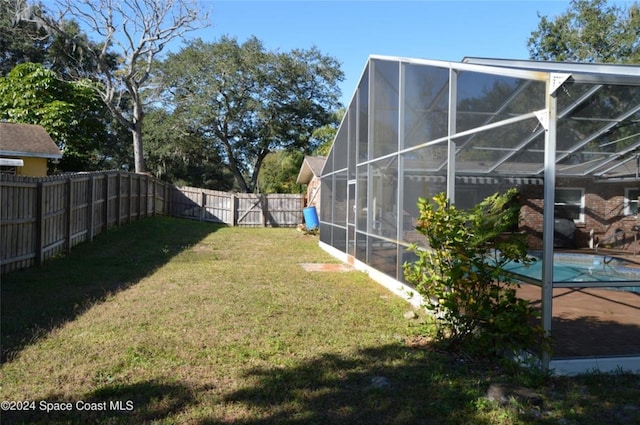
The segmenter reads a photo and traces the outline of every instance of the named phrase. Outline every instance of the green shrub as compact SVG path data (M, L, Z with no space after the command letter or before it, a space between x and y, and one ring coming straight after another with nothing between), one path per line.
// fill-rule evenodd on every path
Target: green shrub
M533 308L529 301L516 297L517 283L510 278L503 266L513 261L528 264L534 260L527 255L526 235L512 231L517 228L520 209L517 190L511 189L505 193L491 195L474 207L466 211L449 204L445 194L436 195L431 202L421 198L418 202L420 214L416 229L426 236L429 247L423 248L413 245L410 249L419 257L414 263L404 263L405 277L427 301L425 307L436 316L436 340L444 342L451 348L469 351L473 355L492 355L519 352L523 350L535 348L547 349L548 344L539 320L539 312Z

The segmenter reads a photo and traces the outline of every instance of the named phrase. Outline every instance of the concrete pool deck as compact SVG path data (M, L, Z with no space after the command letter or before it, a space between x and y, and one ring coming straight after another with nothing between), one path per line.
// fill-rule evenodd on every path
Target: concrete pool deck
M640 356L640 294L618 290L587 288L554 288L553 293L552 322L553 358L629 356ZM535 305L540 306L541 287L524 283L518 290L518 296L532 301Z
M577 288L554 288L553 293L552 320L553 358L578 358L632 356L640 356L640 293L599 288ZM557 253L570 254L600 255L614 257L626 260L625 268L637 269L640 274L640 255L618 250L602 248L596 253L593 249L556 250ZM532 301L535 305L540 306L541 287L524 283L518 291L518 296ZM574 285L579 286L578 282Z

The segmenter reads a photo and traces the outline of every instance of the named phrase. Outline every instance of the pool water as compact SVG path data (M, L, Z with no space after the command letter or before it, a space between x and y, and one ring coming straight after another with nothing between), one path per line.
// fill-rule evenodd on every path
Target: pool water
M629 262L619 258L599 255L555 253L553 273L555 282L599 282L624 281L640 283L640 268L629 267ZM542 277L542 262L540 253L531 253L530 255L539 259L527 267L519 263L508 264L505 269L514 273L526 276L540 281ZM620 289L630 290L634 292L640 292L640 286L635 287L625 287Z

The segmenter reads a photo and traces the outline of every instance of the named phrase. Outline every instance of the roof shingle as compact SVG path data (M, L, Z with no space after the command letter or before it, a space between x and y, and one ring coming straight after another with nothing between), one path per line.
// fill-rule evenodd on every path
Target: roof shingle
M62 157L62 153L53 140L42 126L31 124L23 124L4 122L0 122L0 155L7 156L17 156L36 157L58 159Z

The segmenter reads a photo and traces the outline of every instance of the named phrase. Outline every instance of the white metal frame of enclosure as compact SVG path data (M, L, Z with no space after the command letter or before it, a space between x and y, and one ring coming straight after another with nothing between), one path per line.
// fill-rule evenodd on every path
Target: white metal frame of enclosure
M542 277L540 282L542 294L542 323L546 332L551 332L554 280L553 272L554 238L554 212L557 165L559 161L572 155L601 133L592 135L568 151L557 150L557 120L568 114L605 85L640 86L640 66L573 64L469 58L460 63L384 56L371 56L364 69L361 78L368 78L367 109L367 159L358 158L360 124L356 129L347 128L355 134L337 136L322 174L322 179L331 178L332 183L339 175L345 174L347 205L344 222L336 223L332 215L327 221L327 214L321 212L321 242L322 238L322 224L345 231L345 244L344 253L350 262L355 260L357 247L349 253L348 242L357 243L358 234L384 241L386 237L374 232L376 208L367 208L366 229L359 228L356 210L360 198L356 192L364 189L357 182L362 178L366 179L367 200L372 198L373 187L371 165L387 158L391 162L396 158L402 158L404 154L431 146L439 146L445 143L447 148L446 171L446 191L450 202L455 203L456 179L461 170L456 163L457 139L527 120L537 118L544 133L543 169L527 173L528 176L542 177L544 182L543 226L542 239ZM374 80L367 73L373 68L376 61L398 62L398 93L405 93L402 64L433 66L440 69L448 69L448 112L446 136L441 137L408 147L404 146L403 125L398 124L398 149L388 154L374 157L371 153L375 118L371 118L373 105ZM486 122L480 126L458 132L456 127L457 103L451 99L456 99L458 90L457 75L466 71L531 81L546 84L544 109L524 113L494 122ZM608 158L575 174L602 176L621 164L621 158L631 155L631 160L638 158L640 146L640 132L627 147ZM566 82L592 84L592 88L558 114L557 95ZM360 114L360 87L357 86L340 128L347 126L350 119L356 120L352 114ZM602 132L609 130L622 120L640 115L640 102L601 128ZM503 163L526 147L537 136L533 135L528 139L517 145L502 159ZM397 123L402 123L405 114L403 96L399 94ZM341 154L346 155L345 167L336 168L328 162ZM339 137L345 137L349 144L345 152L335 151ZM396 208L397 218L402 215L403 191L399 191ZM389 242L400 243L401 225L396 224L396 238L389 238ZM397 169L398 182L403 174L404 160L398 160ZM544 369L550 367L551 358L546 354L542 360ZM328 199L335 195L336 185L328 186L322 187L331 190ZM502 163L498 163L485 175L492 175ZM361 176L360 169L367 166L366 176ZM350 171L350 161L355 161L354 170ZM322 201L323 209L332 204ZM505 106L511 101L505 99ZM640 369L640 356L637 360ZM351 208L351 198L354 204Z

